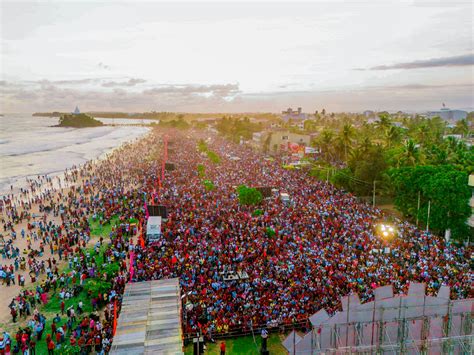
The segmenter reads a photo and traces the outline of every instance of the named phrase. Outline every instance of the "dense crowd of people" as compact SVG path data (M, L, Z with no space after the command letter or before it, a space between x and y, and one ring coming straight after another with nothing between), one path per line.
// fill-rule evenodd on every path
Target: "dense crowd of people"
M138 245L134 268L134 281L179 277L184 297L184 333L191 334L201 329L204 333L211 334L265 325L292 324L306 320L319 309L324 308L332 313L340 308L340 298L351 292L357 292L363 301L373 297L373 289L382 285L393 284L397 292L406 292L410 281L426 282L429 294L435 293L442 284L451 286L452 298L465 298L471 290L471 274L469 268L469 251L448 244L442 239L417 229L408 223L395 221L400 236L390 244L390 253L378 252L387 246L375 232L375 226L385 218L380 211L357 201L355 197L324 182L317 181L303 172L284 170L280 161L267 159L244 146L233 145L216 136L209 134L199 138L213 138L207 143L209 148L222 157L220 164L213 164L196 150L196 140L179 136L171 138L169 160L176 164L176 170L167 172L158 195L152 195L159 172L153 162L143 162L141 170L146 178L143 182L148 198L148 203L166 205L169 210L169 219L163 226L163 236L159 241L142 249ZM278 199L278 192L257 207L247 207L239 204L235 187L241 185L270 187L290 195L290 203ZM205 164L205 179L212 181L216 188L209 192L197 170L197 164ZM243 273L249 277L228 280L225 275ZM254 214L255 209L261 209L263 214Z
M129 251L134 250L132 282L179 277L183 304L183 330L188 336L200 330L207 335L260 326L290 325L304 321L322 307L332 313L340 308L340 297L356 291L363 300L369 300L377 286L393 284L397 292L406 292L410 281L427 282L429 294L435 293L441 285L450 285L453 299L469 297L472 274L468 264L470 249L454 246L405 222L394 220L400 235L390 243L390 252L380 252L387 245L375 234L375 225L385 218L380 211L360 202L352 195L311 177L301 171L284 170L279 159L269 159L245 146L230 143L210 132L196 131L190 133L153 131L148 137L119 149L98 164L73 169L66 174L71 189L52 188L52 180L42 180L51 190L34 185L39 197L19 207L4 199L8 211L3 223L14 244L13 232L18 221L29 218L30 203L40 204L43 215L25 235L49 248L52 257L38 267L47 277L35 292L23 292L11 305L19 317L33 313L34 321L41 323L40 313L34 314L35 307L51 289L67 298L74 294L69 285L81 285L82 278L100 278L95 264L82 252L90 239L89 219L94 219L105 225L118 215L120 226L113 229L103 262L120 261L120 271L112 280L113 297L91 297L97 306L107 304L106 309L113 308L116 298L120 307L121 294L128 276L125 270ZM162 225L162 237L144 246L130 241L135 227L126 221L139 220L140 230L146 230L145 204L167 206L168 218ZM111 336L110 319L94 320L94 326L90 328L91 316L82 319L64 328L65 335L73 334L85 344L93 345L97 336L101 338L101 350L108 352ZM236 186L272 187L274 193L258 206L244 206L239 203ZM195 148L199 139L207 140L207 148L221 157L220 163L214 163ZM69 274L59 271L57 262L69 262ZM175 165L175 170L165 170L164 158ZM46 222L49 215L60 217L61 223ZM289 202L279 199L279 192L285 192L291 197ZM198 163L205 166L204 178L197 170ZM214 189L206 187L202 179L213 181ZM56 330L48 340L57 345ZM8 265L3 265L4 273L13 269ZM27 339L34 338L25 330ZM242 275L233 279L225 276ZM35 331L32 323L28 331ZM30 196L31 191L22 194Z

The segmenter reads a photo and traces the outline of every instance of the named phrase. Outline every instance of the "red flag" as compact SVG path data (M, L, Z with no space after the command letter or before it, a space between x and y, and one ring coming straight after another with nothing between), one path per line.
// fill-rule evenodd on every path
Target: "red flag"
M130 251L129 272L130 278L130 282L132 282L132 280L134 273L133 260L134 262L134 252L132 251Z
M147 207L146 198L144 202L144 206L146 217L147 220L149 217L149 213Z
M114 305L114 309L113 318L114 316L113 325L113 334L114 336L116 332L117 322L117 302L115 298Z
M143 236L143 232L141 232L140 237L140 244L141 248L144 248L145 246L145 241Z

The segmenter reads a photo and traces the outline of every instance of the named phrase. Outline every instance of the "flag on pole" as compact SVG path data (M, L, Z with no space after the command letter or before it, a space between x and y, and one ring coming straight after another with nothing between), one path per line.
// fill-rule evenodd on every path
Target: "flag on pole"
M146 197L144 201L144 206L146 218L147 221L149 217L148 207L147 209Z
M141 248L144 248L145 246L145 241L143 235L143 231L141 231L140 236L140 244Z
M116 332L117 322L117 301L115 298L114 303L114 308L113 319L114 317L113 324L113 334L114 336Z

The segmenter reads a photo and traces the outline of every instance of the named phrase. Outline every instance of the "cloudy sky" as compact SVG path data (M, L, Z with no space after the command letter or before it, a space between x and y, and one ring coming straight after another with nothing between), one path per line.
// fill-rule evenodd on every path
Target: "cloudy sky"
M474 108L473 7L471 1L437 0L318 1L297 3L199 2L182 3L106 1L58 2L44 1L30 2L1 0L0 108L1 112L22 112L72 110L77 104L83 110L231 112L242 111L266 111L277 112L290 106L302 106L307 113L324 108L329 111L396 110L420 111L439 108L443 102L453 108Z

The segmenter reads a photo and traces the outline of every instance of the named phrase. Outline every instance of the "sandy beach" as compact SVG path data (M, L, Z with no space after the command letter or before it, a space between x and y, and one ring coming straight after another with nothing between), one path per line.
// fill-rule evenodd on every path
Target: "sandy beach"
M23 287L18 285L18 275L25 275L25 288L33 288L43 280L46 276L45 274L41 274L38 280L34 283L32 283L29 274L28 266L23 272L20 268L15 273L15 284L10 284L10 286L0 285L2 297L0 299L0 324L11 321L11 317L8 306L13 298L16 297ZM26 231L28 230L28 221L24 220L22 223L16 224L14 228L17 233L17 237L13 244L22 251L27 248L27 238L22 238L20 231L23 229ZM31 213L38 216L46 216L46 222L52 222L56 224L62 224L61 220L59 216L55 217L52 213L46 214L41 214L39 210L39 204L33 202L32 206ZM82 179L76 183L67 185L67 186L56 190L54 194L54 199L58 199L61 193L64 197L66 195L72 190L72 186L78 186L82 183ZM53 255L48 247L46 247L42 257L36 257L36 260L46 260L49 258L54 257L58 262L58 267L61 268L67 261L65 260L59 261L57 254ZM35 241L31 238L31 245L33 249L39 249L41 241L39 239ZM13 260L9 259L2 259L0 264L13 264ZM37 221L42 218L35 218L30 221ZM89 243L93 243L93 239L92 237ZM26 255L22 253L19 255L23 256ZM19 210L21 213L21 208Z
M78 174L77 181L66 181L65 176L72 170L69 170L53 178L53 182L44 184L35 192L30 191L26 194L17 193L12 196L12 200L17 208L18 214L25 210L21 207L21 202L31 201L42 193L48 191L52 191L52 201L67 203L70 194L77 196L78 192L76 188L82 186L87 179ZM9 287L5 284L0 284L1 295L0 300L0 331L3 323L9 329L11 320L10 310L8 307L13 298L17 297L19 293L22 289L33 289L46 278L46 274L42 272L35 282L31 282L30 273L28 265L25 270L18 269L15 273L15 284L11 283ZM17 235L12 244L20 249L20 257L24 255L27 260L27 255L22 252L27 249L28 240L27 235L38 229L37 227L28 232L28 223L43 221L43 223L52 223L58 225L63 223L60 216L56 216L52 213L40 212L40 203L32 202L31 208L28 212L34 217L29 221L25 219L21 222L13 225ZM44 245L44 255L35 257L35 260L39 261L51 259L55 258L57 267L61 270L67 263L67 259L59 260L57 251L53 256L48 245ZM101 157L87 163L91 168L87 175L93 176L95 169L117 149L121 147L117 147ZM31 249L38 249L40 248L41 239L35 240L31 237ZM14 263L14 259L5 259L1 258L0 265L9 265ZM91 246L98 241L97 236L91 235L87 246ZM18 283L18 276L22 274L25 278L25 286L21 287ZM6 241L10 239L11 231L1 231ZM1 215L2 221L6 221L6 212L4 208ZM26 232L25 237L21 236L22 228ZM93 188L90 193L97 193ZM22 319L19 319L17 325L21 323Z

